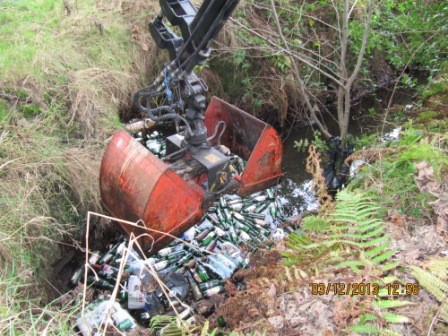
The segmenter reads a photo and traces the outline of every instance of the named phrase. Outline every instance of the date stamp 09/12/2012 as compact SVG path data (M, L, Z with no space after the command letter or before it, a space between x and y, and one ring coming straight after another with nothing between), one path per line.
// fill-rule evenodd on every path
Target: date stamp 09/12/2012
M378 283L310 283L311 295L327 295L331 294L336 295L376 295L380 293L381 288ZM390 296L399 295L418 295L420 289L418 283L409 283L401 284L397 282L387 284L383 287L385 290L385 294Z

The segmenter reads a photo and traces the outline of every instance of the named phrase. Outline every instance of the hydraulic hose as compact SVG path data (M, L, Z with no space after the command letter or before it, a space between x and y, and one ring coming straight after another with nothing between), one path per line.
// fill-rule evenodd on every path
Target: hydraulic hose
M220 125L223 125L222 129L219 135L217 140L217 144L218 146L221 145L221 139L226 129L226 124L225 122L221 120L216 125L213 133L208 139L207 137L207 141L211 141L215 139L218 133L218 128L219 130Z
M157 122L164 120L177 120L182 121L185 125L187 133L191 136L194 134L187 120L183 117L175 112L172 106L162 106L154 108L147 108L141 104L141 100L143 97L151 99L160 93L158 93L153 91L153 84L138 91L134 95L133 100L134 104L138 110L147 114L149 118ZM159 115L164 112L168 114Z

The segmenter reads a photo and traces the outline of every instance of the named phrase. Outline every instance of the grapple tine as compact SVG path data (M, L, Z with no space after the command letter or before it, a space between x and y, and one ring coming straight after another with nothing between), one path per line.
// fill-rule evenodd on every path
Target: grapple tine
M221 120L225 121L227 126L226 130L221 139L221 143L228 147L234 153L238 155L247 161L245 169L241 176L235 176L241 184L238 193L241 197L270 187L278 183L279 178L283 177L282 166L283 145L279 135L273 127L251 115L229 104L218 98L213 97L207 109L205 116L205 122L209 135L213 132L216 124Z

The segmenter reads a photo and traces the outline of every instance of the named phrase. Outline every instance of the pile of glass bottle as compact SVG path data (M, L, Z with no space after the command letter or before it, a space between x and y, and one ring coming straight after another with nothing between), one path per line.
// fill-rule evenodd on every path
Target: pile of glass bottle
M131 250L125 263L124 276L118 279L120 264L129 242L122 238L113 243L105 253L93 252L89 260L90 267L94 269L96 274L90 272L87 278L88 284L101 289L111 291L119 280L120 291L118 298L121 304L126 310L120 309L118 303L114 303L111 316L116 327L123 332L134 328L137 320L142 326L147 326L153 316L164 314L172 315L177 314L190 323L194 323L194 310L191 305L182 304L196 302L216 294L225 292L225 280L230 278L237 269L247 267L251 253L260 247L269 248L288 233L293 232L295 228L291 226L282 227L284 216L283 208L272 189L264 191L242 198L237 195L226 195L221 197L208 210L201 222L191 228L167 246L144 261L135 250ZM104 314L94 312L105 308L97 301L90 305L83 317L78 316L78 327L86 336L98 329L104 318ZM164 141L160 134L154 132L147 138L153 153L159 155L164 149L164 145L156 146L156 141ZM155 279L147 269L152 268L167 287L163 291L160 286L144 292ZM244 168L244 161L235 156L232 160L231 168L239 174ZM84 266L75 272L71 280L73 286L84 279ZM244 289L244 284L238 283L236 289Z
M163 135L157 131L153 131L152 133L148 134L142 133L144 132L139 132L133 136L136 140L146 147L152 153L160 158L166 156L166 141Z

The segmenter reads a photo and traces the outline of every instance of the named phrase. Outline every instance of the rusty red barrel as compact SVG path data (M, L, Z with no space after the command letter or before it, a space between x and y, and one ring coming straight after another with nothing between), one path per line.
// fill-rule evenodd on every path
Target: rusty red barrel
M193 183L188 183L179 176L170 170L168 165L161 161L127 133L119 130L112 138L106 149L102 162L100 172L100 187L102 202L109 212L115 217L134 222L142 220L148 228L177 236L196 223L204 214L201 205L204 192L202 188ZM145 231L153 236L155 241L154 250L160 249L172 239L167 236L154 231L150 232ZM120 224L128 233L133 232L137 235L146 232L124 224ZM146 237L141 240L147 249L152 242L151 238Z

